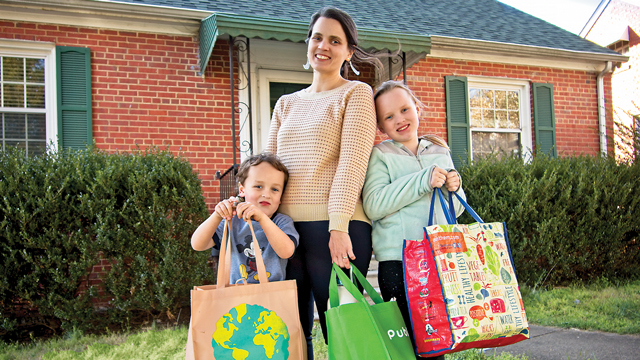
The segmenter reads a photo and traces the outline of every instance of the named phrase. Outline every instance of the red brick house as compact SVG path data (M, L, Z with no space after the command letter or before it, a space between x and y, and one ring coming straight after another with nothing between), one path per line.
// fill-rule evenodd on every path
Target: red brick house
M310 14L329 2L259 1L206 2L183 0L65 0L0 0L0 56L2 60L2 146L24 146L29 154L42 152L49 141L60 147L82 147L93 140L98 148L110 151L128 151L153 145L166 146L190 160L203 182L203 189L210 207L220 198L220 187L214 175L236 165L245 154L260 151L265 145L271 106L277 97L310 83L312 72L302 68L306 54L305 38ZM401 43L401 54L385 61L386 70L380 74L362 65L360 79L373 85L376 79L404 79L428 107L421 130L438 134L449 140L456 161L481 155L496 149L528 152L535 148L558 155L611 153L614 145L606 137L612 133L611 104L611 69L628 58L494 0L423 1L420 9L409 3L370 0L357 2L335 1L330 3L351 13L358 25L362 47L393 52Z
M583 29L579 36L629 57L629 61L614 68L612 74L612 108L614 120L624 124L627 128L640 129L640 75L640 7L640 3L633 4L620 0L608 0L601 3ZM619 138L625 134L616 133L616 156L622 160L634 152L637 160L639 148L631 149L629 143Z

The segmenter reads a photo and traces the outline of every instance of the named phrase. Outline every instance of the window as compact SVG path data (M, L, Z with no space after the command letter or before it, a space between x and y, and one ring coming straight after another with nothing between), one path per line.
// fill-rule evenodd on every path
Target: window
M3 109L0 113L1 125L2 149L12 146L24 149L28 155L42 154L45 150L46 144L45 72L45 60L41 58L33 58L6 56L0 56L0 85L2 89L0 93L0 105Z
M0 48L0 150L4 150L8 147L18 147L25 150L28 155L42 154L46 149L47 143L56 138L56 128L51 121L55 118L52 113L53 109L51 91L56 82L51 71L54 66L55 48L53 44L48 44L19 41L1 40Z
M84 148L86 143L91 143L91 118L90 53L88 48L57 47L53 44L27 41L0 40L0 151L12 146L24 149L27 155L35 155L44 153L48 145L59 146L63 148Z
M521 114L520 104L522 97L521 88L510 89L503 87L488 85L484 87L470 84L469 95L470 122L472 158L488 155L494 153L498 155L505 153L518 153L521 147L522 130L520 114Z
M471 160L494 153L499 156L516 152L526 159L531 155L534 138L531 123L531 87L529 81L493 78L448 76L444 78L447 104L447 122L449 143L455 165L460 166L465 160ZM543 152L555 151L555 134L553 110L553 87L547 84L533 84L534 111L537 115L535 139Z

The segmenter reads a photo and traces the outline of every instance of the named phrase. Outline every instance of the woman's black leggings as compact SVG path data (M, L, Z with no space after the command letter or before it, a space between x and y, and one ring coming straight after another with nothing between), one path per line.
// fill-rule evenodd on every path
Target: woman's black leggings
M403 261L383 261L378 263L378 279L381 295L385 302L395 298L398 306L404 319L406 327L409 331L411 341L415 349L415 341L411 325L410 315L407 297L405 291L403 265ZM444 360L444 355L432 357L431 359ZM422 359L424 358L416 356L416 359Z
M329 221L315 221L313 222L296 222L295 227L300 236L300 243L294 255L289 261L287 267L287 279L296 279L298 295L298 303L302 328L307 341L308 359L313 360L312 334L314 316L313 303L315 301L323 334L326 342L327 336L325 313L329 296L328 290L332 266L332 261L329 246L330 232L328 231ZM351 221L349 227L349 233L356 259L351 262L366 276L372 255L371 226L365 222L359 221Z

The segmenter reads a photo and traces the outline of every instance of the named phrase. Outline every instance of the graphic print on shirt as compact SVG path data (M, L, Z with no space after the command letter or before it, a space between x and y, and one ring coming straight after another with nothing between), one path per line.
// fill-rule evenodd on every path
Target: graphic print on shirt
M242 278L246 280L251 276L258 282L258 277L256 261L255 256L255 251L253 243L252 237L253 236L249 235L244 237L244 244L236 244L237 251L245 256L245 264L240 264L240 271ZM264 254L265 248L261 248L262 253ZM270 273L267 271L267 277L270 278Z

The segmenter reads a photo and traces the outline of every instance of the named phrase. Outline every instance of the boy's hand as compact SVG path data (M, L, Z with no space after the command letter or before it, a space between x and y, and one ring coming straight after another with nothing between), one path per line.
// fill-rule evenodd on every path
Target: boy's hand
M222 201L217 204L214 210L214 211L219 217L228 221L232 220L233 216L237 213L234 207L234 202L230 201L233 199L228 199Z
M432 189L439 188L441 188L445 183L447 179L447 171L443 169L438 167L434 167L433 171L432 169L430 184Z
M260 222L266 214L254 205L247 202L243 202L238 204L236 209L238 216L248 222L252 217L256 221Z
M446 174L446 178L445 185L448 191L453 192L454 192L458 190L460 186L460 179L456 171L451 171Z

